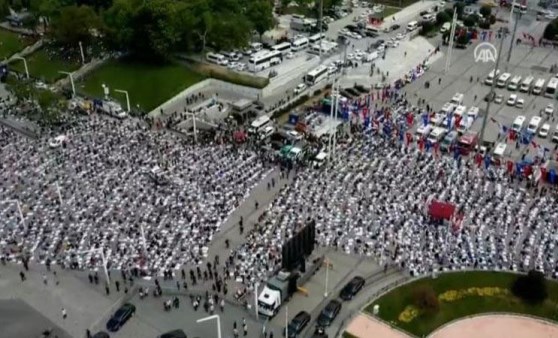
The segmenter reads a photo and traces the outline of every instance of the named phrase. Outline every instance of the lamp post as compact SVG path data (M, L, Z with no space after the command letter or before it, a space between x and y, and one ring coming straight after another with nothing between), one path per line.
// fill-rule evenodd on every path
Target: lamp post
M285 337L289 337L288 332L288 305L286 305L285 310L286 308L285 317Z
M27 63L25 58L24 58L20 56L14 56L13 58L15 59L22 60L24 64L25 74L26 72L26 78L29 79L30 77Z
M63 200L61 192L61 189L59 184L57 181L56 186L57 192L60 204L61 205L63 204Z
M67 75L69 76L72 90L72 97L75 97L76 94L74 82L73 78L72 73L64 71L58 71L58 73Z
M110 94L110 90L108 86L103 83L101 86L102 86L105 99L106 100L108 100Z
M130 113L130 104L129 95L128 91L123 90L119 89L114 89L115 92L117 92L125 94L127 106L127 112Z
M521 20L522 15L521 11L516 12L516 16L514 24L513 31L508 52L507 58L507 62L509 65L510 61L514 43L514 38L515 40L518 25L520 18ZM513 12L513 6L512 8L512 14Z
M449 70L451 62L453 46L454 44L455 32L457 24L457 8L455 8L452 20L452 24L448 43L448 51L446 61L445 73L447 73Z
M254 292L254 304L256 319L259 320L259 316L258 311L259 313L258 298L258 294L259 282L257 282L255 283Z
M505 33L503 29L501 29L501 39L498 52L497 53L497 57L496 64L494 70L494 78L490 90L487 102L486 111L483 119L480 133L479 144L479 151L484 142L484 134L490 110L491 101L495 95L496 74L500 63L502 47L503 47L503 42L505 38Z
M84 50L83 49L82 43L83 42L79 41L80 55L81 53L82 64L85 64Z
M330 118L334 119L334 106L336 106L338 102L337 103L336 83L335 79L332 84L331 95L331 100L330 104L331 104L330 114ZM328 140L328 153L329 151L328 162L332 161L331 160L333 155L332 142L332 134L330 133Z
M220 318L218 314L214 315L202 318L197 320L196 323L200 323L211 320L216 319L217 321L217 338L222 338L221 333Z
M106 257L105 256L102 248L96 248L98 249L93 248L92 249L80 252L80 254L91 253L99 253L101 257L103 268L107 284L111 285L110 284L110 278L108 273Z
M194 138L194 142L197 143L197 133L196 122L196 118L194 113L186 113L186 115L191 116L193 122Z
M326 263L326 270L325 285L324 298L327 298L328 296L328 279L329 265L329 261L327 258L323 261Z

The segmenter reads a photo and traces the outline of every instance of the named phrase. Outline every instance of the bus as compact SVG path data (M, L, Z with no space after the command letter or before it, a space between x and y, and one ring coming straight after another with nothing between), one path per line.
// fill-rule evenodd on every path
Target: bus
M532 93L536 95L540 95L542 92L544 85L546 81L543 79L538 79L535 84L533 88Z
M305 82L310 86L311 86L327 78L328 76L328 69L325 65L321 65L309 72L305 77Z
M416 21L412 21L408 23L407 28L406 26L407 31L411 32L417 29L418 27L418 22Z
M500 71L495 69L491 71L485 81L485 84L490 85L492 85L495 77L498 77L500 73Z
M249 70L253 72L258 72L278 64L282 62L282 53L279 51L270 51L266 50L266 51L259 52L252 56L249 60Z
M294 52L300 51L301 50L305 48L309 45L309 40L306 38L300 38L292 42L291 46L291 50Z
M519 87L521 79L521 76L517 75L518 76L514 76L508 85L508 90L512 91L516 91Z
M291 46L292 45L288 42L283 42L272 47L273 52L274 51L277 51L282 53L282 55L284 55L289 52L290 52Z
M325 34L321 33L319 33L309 37L308 39L310 44L313 44L319 42L317 41L325 40Z
M214 53L207 53L206 58L209 62L214 63L220 65L226 66L228 64L228 60L223 55Z
M248 130L249 134L256 134L263 130L267 127L272 125L272 122L270 118L266 115L262 115L254 120L251 124Z
M550 80L547 85L544 96L547 97L551 98L555 98L556 96L558 85L558 78L555 77Z
M521 92L529 92L529 91L534 80L534 77L532 76L528 76L522 83L520 89Z
M498 79L496 85L497 83L497 87L502 88L504 88L506 85L511 76L511 74L509 73L503 73Z

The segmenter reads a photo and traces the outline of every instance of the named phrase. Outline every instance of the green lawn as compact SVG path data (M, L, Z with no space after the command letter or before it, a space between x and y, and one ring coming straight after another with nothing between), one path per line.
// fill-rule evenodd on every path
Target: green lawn
M0 30L0 61L4 61L3 60L22 50L26 45L25 41L20 38L18 34L14 33L1 29Z
M394 14L400 11L402 9L398 7L387 6L383 9L385 10L381 13L385 16L383 17L385 18Z
M81 65L77 62L64 60L56 56L51 57L45 49L41 49L26 57L29 72L31 76L48 83L52 83L66 75L58 73L61 71L71 72L79 69ZM23 61L19 60L13 60L10 64L13 69L22 73L25 72Z
M407 323L399 321L399 316L408 305L412 305L412 292L420 285L430 285L438 295L448 290L462 290L474 287L496 287L509 289L517 275L509 273L495 272L458 272L439 275L436 279L426 278L407 284L388 293L367 307L365 311L371 313L374 304L380 304L380 318L414 335L419 336L427 335L444 324L459 318L471 315L489 312L505 312L531 315L549 319L554 321L558 320L558 283L548 281L549 297L544 303L536 306L527 305L512 295L493 297L470 296L450 302L440 302L440 310L432 315L420 315Z
M107 85L111 91L110 95L121 102L125 107L125 98L124 94L116 93L112 89L119 89L128 91L130 98L130 103L134 108L139 104L141 110L148 112L155 108L186 88L204 79L202 75L192 71L185 67L174 63L168 63L163 65L157 64L153 65L127 60L115 60L104 65L87 76L84 82L77 85L77 90L89 95L96 97L103 97L103 93L102 84Z

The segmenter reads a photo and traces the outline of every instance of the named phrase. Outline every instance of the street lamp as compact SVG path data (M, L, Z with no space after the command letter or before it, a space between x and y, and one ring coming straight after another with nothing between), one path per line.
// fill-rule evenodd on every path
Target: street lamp
M217 313L216 315L214 315L202 318L197 320L196 323L199 323L204 322L210 320L216 319L217 321L217 338L222 338L221 335L220 317L219 316Z
M107 265L107 261L103 251L103 248L96 248L98 249L93 248L92 249L80 252L79 253L79 254L90 253L99 253L101 257L104 272L107 283L108 284L110 285L110 278L108 272Z
M27 63L25 58L24 58L20 56L14 56L13 58L15 59L22 60L24 64L24 67L27 79L31 78L30 77Z
M79 41L80 55L81 53L82 64L85 64L85 60L83 46L81 41Z
M126 98L127 107L127 111L129 114L131 110L130 108L130 104L129 95L128 91L123 90L119 89L114 89L115 92L117 92L125 94Z
M63 200L61 192L61 189L59 184L57 181L56 186L57 192L60 204L61 205L63 204Z
M110 90L108 86L103 83L101 86L102 86L104 95L105 96L105 100L109 100L108 99L110 92Z
M196 122L196 118L194 113L186 113L186 115L191 116L193 121L194 136L194 140L196 144L197 142L197 133Z
M329 261L327 258L323 261L326 263L326 270L325 285L324 298L327 298L328 296L328 277L329 265Z
M73 78L72 73L65 71L58 71L58 73L67 75L69 76L72 90L72 97L75 97L76 95L75 87Z

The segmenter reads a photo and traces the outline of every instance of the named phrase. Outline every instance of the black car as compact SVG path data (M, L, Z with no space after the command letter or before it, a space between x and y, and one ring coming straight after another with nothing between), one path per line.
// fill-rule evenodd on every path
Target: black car
M484 98L484 101L488 102L489 101L493 102L496 95L494 92L492 92L488 93Z
M310 322L311 318L310 314L304 311L301 311L292 319L288 326L288 337L290 338L294 338L301 334L303 330L308 324Z
M187 338L187 337L183 330L177 329L179 330L175 330L168 332L167 332L157 337L158 338Z
M385 40L381 39L380 39L376 41L371 45L374 49L375 49L379 47L381 45L385 43Z
M93 334L92 338L110 338L109 334L104 331L101 331L97 332L94 336Z
M347 283L343 289L342 289L340 294L340 298L346 301L348 301L352 299L362 288L364 286L365 282L364 278L363 278L359 276L355 276L351 281Z
M106 327L109 331L113 332L117 331L132 317L136 310L136 307L132 304L126 303L120 307L112 317L108 320Z
M391 26L390 29L392 31L398 30L400 27L400 25L396 24L395 24Z
M339 313L341 309L342 305L338 300L331 300L321 312L317 320L317 325L320 327L326 327L330 326L333 321L337 316Z

